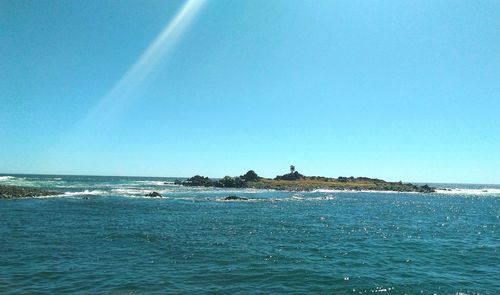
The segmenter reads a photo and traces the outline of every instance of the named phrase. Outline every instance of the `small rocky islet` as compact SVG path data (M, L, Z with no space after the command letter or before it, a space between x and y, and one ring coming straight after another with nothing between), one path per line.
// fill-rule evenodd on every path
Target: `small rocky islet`
M318 189L343 190L350 191L384 191L407 192L430 193L435 192L435 188L426 185L416 185L411 183L395 182L390 182L375 178L361 177L344 177L332 178L320 176L305 176L296 171L294 166L292 165L289 173L276 176L274 179L259 177L255 171L250 170L244 175L234 177L226 176L221 179L211 179L204 176L196 175L183 181L176 179L175 184L184 186L205 187L236 188L268 189L294 191L310 191Z

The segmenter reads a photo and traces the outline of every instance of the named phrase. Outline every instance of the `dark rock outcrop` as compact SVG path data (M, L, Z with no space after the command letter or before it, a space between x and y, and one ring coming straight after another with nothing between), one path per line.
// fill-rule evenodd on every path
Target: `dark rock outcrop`
M249 170L247 173L239 177L242 179L246 182L252 181L253 182L258 181L261 177L260 178L254 170Z
M43 196L57 195L61 193L50 191L34 188L23 187L13 186L8 186L0 185L0 199L8 199L27 198L31 198Z
M435 188L431 187L426 184L422 186L415 186L417 187L417 191L423 193L431 193L435 192Z
M239 177L235 177L225 176L225 177L213 183L213 186L217 187L232 188L240 188L245 186L245 182Z
M248 200L248 198L235 196L233 195L231 195L226 197L223 199L227 201L232 200L246 200L244 201Z
M290 181L302 179L304 178L304 175L301 174L296 171L294 171L294 172L286 174L280 176L276 176L275 180L290 180Z
M209 187L213 186L213 181L207 177L202 176L198 175L196 175L192 177L187 179L187 180L182 182L182 185L187 186L202 186Z
M145 195L145 196L154 198L157 197L162 198L163 196L159 193L154 191L152 192L151 192Z
M182 182L177 180L174 183L174 184L186 186L200 186L209 187L232 188L243 188L247 187L247 182L256 182L263 178L260 178L254 170L249 170L246 174L239 176L234 177L226 176L221 179L213 180L207 177L196 175Z

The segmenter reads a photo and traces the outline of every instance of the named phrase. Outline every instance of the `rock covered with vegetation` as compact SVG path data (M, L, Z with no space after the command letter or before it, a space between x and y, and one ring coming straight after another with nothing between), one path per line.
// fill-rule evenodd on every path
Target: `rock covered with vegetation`
M279 176L277 176L276 175L275 180L295 180L304 179L305 177L305 176L301 174L296 171L293 172Z
M257 181L263 177L259 177L255 171L254 170L250 170L245 174L240 176L240 178L247 182Z
M388 182L380 179L364 177L345 177L331 178L320 176L305 176L296 171L293 165L290 168L290 173L278 176L273 179L259 177L252 169L243 175L235 177L226 176L221 179L217 179L213 180L207 177L197 175L186 180L176 183L186 186L202 186L206 187L239 188L272 189L279 190L302 191L309 191L317 189L345 190L364 191L385 191L408 192L430 193L435 192L435 189L427 185L417 185L409 183L397 182Z
M336 178L331 178L316 176L309 177L305 176L303 178L296 180L270 179L261 179L261 181L249 183L248 187L259 189L292 190L290 191L309 191L318 189L341 190L364 191L384 191L409 192L430 193L435 192L435 189L427 185L417 185L409 183L397 182L388 182L383 180L364 177L353 178L348 178L348 181L343 180L342 177Z
M26 198L30 198L44 196L57 195L61 193L50 191L34 188L11 186L0 185L0 199L9 199Z

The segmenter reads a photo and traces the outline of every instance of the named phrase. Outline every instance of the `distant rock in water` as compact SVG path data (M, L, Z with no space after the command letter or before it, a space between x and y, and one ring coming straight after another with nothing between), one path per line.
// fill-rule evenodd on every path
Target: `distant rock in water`
M62 193L50 191L34 188L0 185L0 199L8 199L27 198L31 198L43 196L57 195Z
M153 197L153 198L157 197L162 198L163 196L159 193L155 191L151 192L145 195L145 196L149 197Z
M235 196L234 195L228 196L223 199L227 201L232 200L246 200L244 201L248 200L248 198Z
M182 185L187 186L202 186L209 187L213 186L213 181L207 177L202 176L198 175L196 175L192 177L183 182L182 181Z

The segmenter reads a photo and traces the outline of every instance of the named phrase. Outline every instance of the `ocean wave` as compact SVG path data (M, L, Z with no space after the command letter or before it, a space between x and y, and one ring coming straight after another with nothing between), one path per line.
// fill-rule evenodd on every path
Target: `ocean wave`
M196 203L202 202L206 202L239 203L250 203L261 202L265 203L288 202L319 202L336 200L336 197L332 195L313 197L300 197L296 196L284 197L263 197L259 198L243 197L247 199L231 200L226 199L227 196L222 197L220 196L204 196L196 195L192 196L174 195L167 195L162 193L162 198L154 198L144 195L149 191L142 191L140 192L129 192L125 193L123 192L119 194L120 197L136 199L143 199L163 201L171 201L178 202L180 201ZM118 194L115 191L114 194Z
M256 194L270 192L276 192L276 190L265 189L241 188L227 188L205 187L188 187L180 186L175 188L170 187L171 191L182 192L186 193L209 194Z
M453 195L500 195L500 189L496 188L487 188L475 189L450 188L446 189L436 189L436 193L440 194Z
M133 182L138 183L142 185L161 186L163 186L169 183L165 181L146 181L142 180L140 181L135 181ZM173 182L172 183L173 185Z
M312 197L300 195L293 195L289 197L266 198L268 197L256 198L252 198L233 200L226 200L225 197L207 198L202 199L200 198L190 198L196 201L200 201L231 202L299 202L322 201L327 201L336 200L336 197L332 195L320 196L316 197ZM171 199L177 199L179 198L173 197Z
M331 195L327 195L325 196L315 197L307 198L307 200L335 200L336 198L335 196Z
M173 181L164 181L165 186L166 185L173 186L182 186L179 184L175 184L175 182Z
M112 189L111 192L114 193L122 195L143 195L147 193L148 191L135 188L118 188L116 189Z
M313 193L373 193L394 194L399 194L403 193L408 194L417 194L420 192L403 192L387 190L350 190L330 189L316 189L311 191Z
M336 200L336 197L332 195L318 196L314 197L301 195L292 195L291 197L273 198L262 198L258 200L277 202L301 202L320 201L327 201Z
M85 191L69 192L65 192L61 195L65 196L69 196L86 195L103 195L108 194L108 192L100 190L83 190Z
M0 181L3 181L13 179L16 177L12 176L0 176Z

